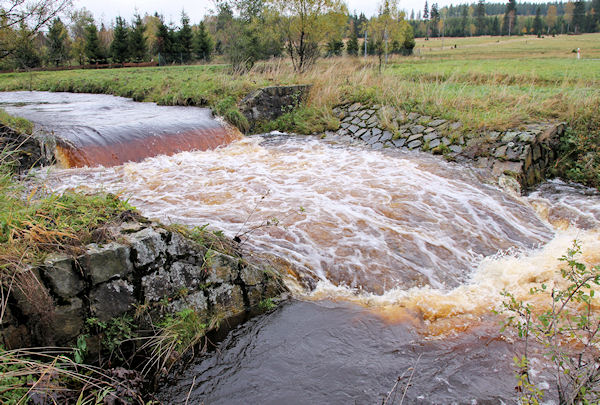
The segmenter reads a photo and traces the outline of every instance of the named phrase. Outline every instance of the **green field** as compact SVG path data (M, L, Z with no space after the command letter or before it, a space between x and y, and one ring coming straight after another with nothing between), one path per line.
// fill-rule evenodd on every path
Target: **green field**
M247 75L233 75L226 64L104 70L82 70L0 74L0 90L38 90L104 93L130 97L139 101L151 101L167 105L192 105L208 106L243 129L248 124L236 108L237 101L256 88L277 84L311 83L313 87L308 102L301 108L282 117L265 128L310 133L336 128L339 123L330 111L337 104L353 101L389 104L403 109L463 122L465 132L472 134L483 128L490 129L516 128L526 123L544 121L566 121L572 129L564 145L565 156L556 172L566 177L598 186L600 182L600 141L600 34L535 38L537 37L491 37L453 38L418 40L415 55L410 57L391 56L389 63L379 73L377 58L340 57L320 60L312 70L302 74L295 73L286 59L258 63ZM582 59L578 61L572 50L578 47L582 48Z

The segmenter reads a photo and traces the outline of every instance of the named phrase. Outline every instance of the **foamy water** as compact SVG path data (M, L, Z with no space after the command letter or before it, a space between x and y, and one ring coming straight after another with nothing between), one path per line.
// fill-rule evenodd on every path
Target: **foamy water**
M230 236L240 235L248 247L282 256L298 267L316 275L321 281L313 297L352 296L369 303L377 302L409 304L411 294L422 296L426 303L436 291L440 300L451 300L456 307L447 312L465 312L469 306L481 306L481 299L472 299L478 294L493 295L504 286L523 284L508 271L518 262L524 265L528 256L543 254L556 260L578 232L566 231L555 236L552 226L543 219L544 204L554 204L539 194L523 199L512 197L485 183L472 170L425 155L394 151L380 152L344 145L327 144L316 139L275 136L248 138L212 151L183 153L170 157L162 156L111 168L57 170L49 173L50 187L56 190L71 188L108 191L121 194L146 215L168 222L184 223L193 226L208 224L216 229L222 229ZM507 268L504 275L488 270L495 266ZM585 237L594 240L592 225ZM492 292L483 280L497 286ZM592 216L586 221L598 221Z
M293 301L267 317L254 320L228 337L220 351L201 360L161 393L167 402L249 403L347 403L352 400L362 403L381 402L402 371L417 363L417 371L407 396L410 403L447 403L455 400L496 403L514 398L514 381L511 359L516 348L501 335L492 311L500 307L502 289L513 292L518 299L548 300L528 293L532 286L559 283L560 258L577 238L582 245L581 261L591 265L600 263L600 198L592 190L551 181L527 197L514 197L489 184L482 173L421 153L409 153L395 150L375 151L303 137L277 136L246 138L215 150L157 157L121 166L56 170L39 174L51 190L101 190L121 194L148 217L195 226L207 224L232 236L239 235L247 248L284 257L302 272L318 280L315 290L308 290L291 279L287 281L302 302Z

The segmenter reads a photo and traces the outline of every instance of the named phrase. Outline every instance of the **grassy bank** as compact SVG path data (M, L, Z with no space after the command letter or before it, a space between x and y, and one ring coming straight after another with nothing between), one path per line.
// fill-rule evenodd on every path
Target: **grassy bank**
M282 117L265 128L306 133L319 132L337 127L339 121L330 113L333 106L342 102L354 101L388 104L402 109L463 122L465 133L482 129L504 129L518 127L524 123L550 120L565 121L573 128L563 147L565 154L555 172L571 179L599 186L600 178L598 142L600 135L600 60L600 33L575 36L503 38L491 37L456 39L421 41L417 44L418 51L412 58L392 57L389 64L379 74L376 59L344 57L320 60L313 69L303 74L295 74L289 62L280 60L257 64L248 75L231 75L226 65L184 66L128 69L22 73L0 75L0 91L29 89L113 94L168 105L188 105L209 106L235 124L243 127L245 123L236 106L237 101L254 89L268 85L303 83L313 84L313 89L306 105ZM572 50L581 47L584 58L577 61Z

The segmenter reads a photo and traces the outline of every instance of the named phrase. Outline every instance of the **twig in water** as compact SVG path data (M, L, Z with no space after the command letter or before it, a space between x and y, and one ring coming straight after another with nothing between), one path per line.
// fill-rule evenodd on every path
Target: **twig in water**
M409 387L417 365L419 362L422 355L421 353L416 361L414 365L405 370L397 379L394 385L382 403L382 405L387 405L393 393L394 395L390 403L390 405L394 404L397 393L397 389L398 385L408 371L411 370L411 374L409 378L403 391L403 394L400 403L402 405L404 399L407 391Z

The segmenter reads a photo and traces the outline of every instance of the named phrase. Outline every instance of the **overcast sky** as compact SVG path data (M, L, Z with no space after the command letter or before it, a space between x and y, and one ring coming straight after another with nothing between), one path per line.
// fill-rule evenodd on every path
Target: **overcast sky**
M98 20L108 23L119 15L131 20L136 8L141 14L158 12L163 15L167 21L179 22L181 10L184 9L189 15L193 23L199 22L213 7L211 0L74 0L76 8L80 8L84 7L91 11ZM347 0L347 4L350 12L357 11L357 13L363 12L368 16L375 14L377 9L378 0ZM400 7L410 13L410 9L415 9L415 13L423 8L425 0L400 0ZM441 6L452 4L464 3L469 1L438 0L437 3ZM435 2L435 0L430 0L429 3Z

